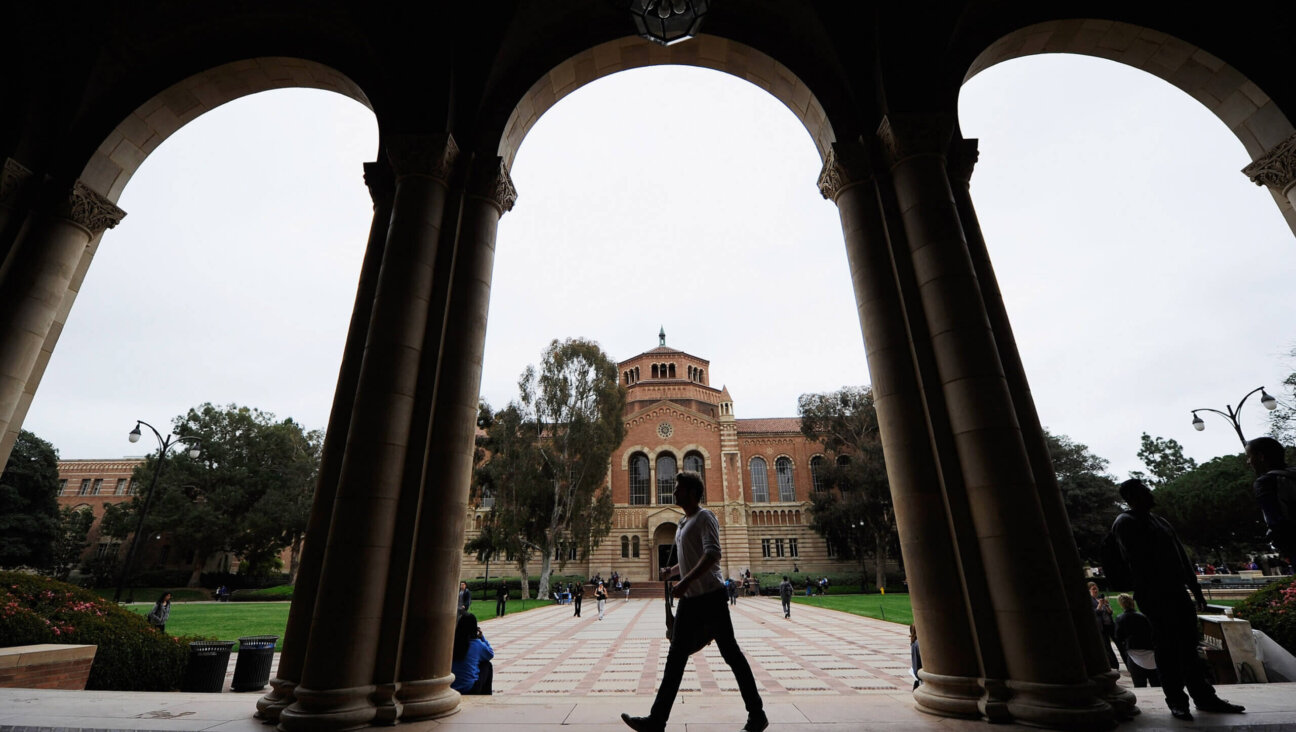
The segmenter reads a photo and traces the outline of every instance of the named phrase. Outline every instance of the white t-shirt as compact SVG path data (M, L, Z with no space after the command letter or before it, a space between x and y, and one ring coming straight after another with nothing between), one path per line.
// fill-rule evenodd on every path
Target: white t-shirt
M711 511L701 508L691 517L686 516L680 520L675 536L675 544L681 577L687 576L692 569L700 563L705 555L712 555L718 560L721 556L718 521ZM710 570L697 578L685 591L685 597L695 597L724 588L722 573L718 561Z

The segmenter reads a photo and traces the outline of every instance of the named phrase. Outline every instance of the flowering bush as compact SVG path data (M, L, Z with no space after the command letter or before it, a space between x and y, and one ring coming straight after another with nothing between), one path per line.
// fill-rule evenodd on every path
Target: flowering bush
M87 689L146 691L167 691L177 687L184 670L187 657L187 641L162 634L148 625L144 618L78 587L42 577L12 572L0 572L0 647L48 643L89 644L98 646L87 684Z
M1254 629L1261 630L1290 652L1296 653L1296 577L1283 581L1277 581L1258 591L1234 607L1234 616L1248 620Z

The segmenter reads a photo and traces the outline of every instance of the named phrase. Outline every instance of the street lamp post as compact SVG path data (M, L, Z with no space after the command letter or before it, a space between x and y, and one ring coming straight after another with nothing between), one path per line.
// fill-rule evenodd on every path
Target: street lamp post
M140 425L148 427L156 436L159 446L158 461L133 534L131 545L122 568L114 597L114 602L120 602L122 591L129 575L138 546L145 521L156 493L155 489L167 455L170 448L181 443L187 443L189 447L188 453L191 458L197 458L200 453L201 438L183 436L175 437L169 433L165 439L152 425L138 420L135 427L129 434L129 441L133 443L138 442L141 436Z
M1276 409L1277 400L1265 392L1263 385L1249 392L1240 400L1237 408L1233 409L1230 405L1226 405L1226 411L1209 408L1201 408L1192 410L1193 419L1192 424L1197 431L1203 431L1206 425L1197 412L1205 411L1217 414L1228 420L1234 429L1242 444L1245 449L1247 441L1242 431L1239 420L1241 411L1244 404L1249 397L1257 392L1261 393L1260 403L1269 411Z

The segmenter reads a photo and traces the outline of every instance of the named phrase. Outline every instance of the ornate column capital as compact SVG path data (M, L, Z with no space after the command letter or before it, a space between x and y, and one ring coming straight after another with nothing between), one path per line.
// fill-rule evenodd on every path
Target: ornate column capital
M63 197L55 199L50 209L50 213L59 218L64 219L88 231L92 238L105 230L116 226L125 217L126 212L101 195L79 181L73 184L72 190Z
M919 155L944 155L948 150L954 126L953 115L941 113L919 114L889 114L883 117L876 133L882 144L890 163L894 165L908 158Z
M509 174L508 168L502 157L479 157L472 162L468 175L467 195L486 200L498 210L501 216L512 209L517 199L517 192Z
M10 205L32 178L32 172L27 168L11 158L6 158L3 167L0 171L0 205Z
M386 142L387 157L397 178L412 175L428 176L449 185L455 164L459 156L459 149L449 132L430 134L399 134L390 136Z
M364 164L364 181L370 193L375 209L384 204L388 205L393 201L395 183L392 168L382 159Z
M1283 197L1296 183L1296 134L1292 135L1241 170L1257 186L1267 186Z
M951 180L961 181L964 185L968 185L975 165L979 157L978 138L954 140L951 144L947 156L947 167Z
M824 162L823 167L817 181L817 185L824 198L835 202L839 194L844 190L871 177L875 168L867 147L857 141L848 143L833 143Z

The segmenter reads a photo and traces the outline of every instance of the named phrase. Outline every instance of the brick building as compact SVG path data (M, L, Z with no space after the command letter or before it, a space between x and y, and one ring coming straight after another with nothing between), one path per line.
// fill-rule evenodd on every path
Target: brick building
M839 560L825 539L809 528L810 493L818 488L815 472L825 458L820 445L800 433L800 418L737 419L733 398L726 388L711 386L710 361L666 346L664 330L659 336L659 346L619 363L620 381L627 391L625 440L613 454L607 478L614 504L612 530L586 562L569 559L564 573L608 576L613 569L635 581L654 580L670 549L676 525L683 513L673 502L674 475L684 468L702 473L706 487L703 505L713 511L721 523L722 570L729 577L746 570L787 574L857 570L855 560ZM470 509L467 536L471 540L490 509L481 505ZM485 568L472 556L464 555L463 576L480 576Z

